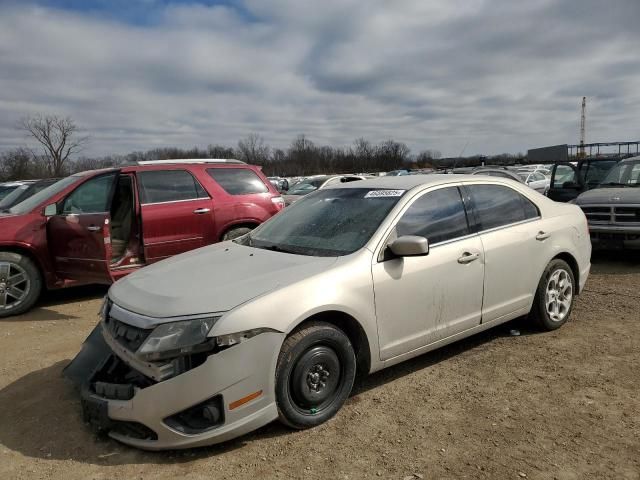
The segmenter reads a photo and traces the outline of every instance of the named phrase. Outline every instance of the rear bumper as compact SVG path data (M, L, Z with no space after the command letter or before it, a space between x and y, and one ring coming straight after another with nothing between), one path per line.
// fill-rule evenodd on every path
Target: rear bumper
M278 354L285 334L275 333L264 333L218 353L210 355L203 364L177 376L142 388L135 387L132 398L124 400L105 398L97 394L92 381L99 367L95 368L83 384L81 389L83 412L86 421L96 429L105 432L114 439L129 445L148 450L176 449L208 445L226 441L256 429L276 419L278 415L274 393L275 371ZM213 398L220 398L223 412L221 423L211 428L196 432L184 433L169 426L166 420L176 414ZM230 408L230 404L255 392L262 392L256 398L235 408Z

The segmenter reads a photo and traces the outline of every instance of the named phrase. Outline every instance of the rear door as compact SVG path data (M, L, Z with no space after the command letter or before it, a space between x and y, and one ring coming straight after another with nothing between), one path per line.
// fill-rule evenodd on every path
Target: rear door
M165 170L150 170L137 172L142 221L142 233L145 262L150 263L212 243L216 240L212 199L192 173L184 169L169 169Z
M109 211L118 172L114 171L91 178L80 185L58 204L58 213L48 219L47 226L48 245L56 273L60 278L87 283L111 283L112 279L110 272L111 249L109 224L110 220Z
M539 271L546 260L545 255L548 250L546 243L552 235L541 219L538 208L526 197L514 189L505 185L491 184L473 184L465 186L474 214L475 229L479 234L484 253L484 295L482 313L482 323L488 322L529 308L539 280Z
M551 181L548 193L548 197L555 201L562 202L567 202L577 197L584 189L584 184L581 176L575 166L569 163L557 163L552 167L551 176Z

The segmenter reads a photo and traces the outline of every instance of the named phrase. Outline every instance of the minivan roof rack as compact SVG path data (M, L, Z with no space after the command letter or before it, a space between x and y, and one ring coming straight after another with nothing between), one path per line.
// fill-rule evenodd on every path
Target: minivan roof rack
M165 160L153 160L137 161L138 165L145 165L168 164L193 163L218 163L241 164L247 164L244 162L239 160L233 159L167 159Z

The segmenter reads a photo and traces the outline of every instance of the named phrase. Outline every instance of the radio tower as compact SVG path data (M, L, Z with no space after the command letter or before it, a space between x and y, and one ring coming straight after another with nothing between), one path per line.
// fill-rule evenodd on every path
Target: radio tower
M586 97L583 97L582 102L581 112L580 135L580 141L579 158L583 158L586 156L585 147L585 130L586 108Z

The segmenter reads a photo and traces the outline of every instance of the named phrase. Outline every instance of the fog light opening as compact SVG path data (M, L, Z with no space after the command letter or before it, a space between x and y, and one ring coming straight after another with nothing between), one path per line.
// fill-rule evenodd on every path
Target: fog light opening
M221 395L217 396L186 409L165 419L164 423L175 430L187 434L198 434L217 427L224 423L224 409Z

